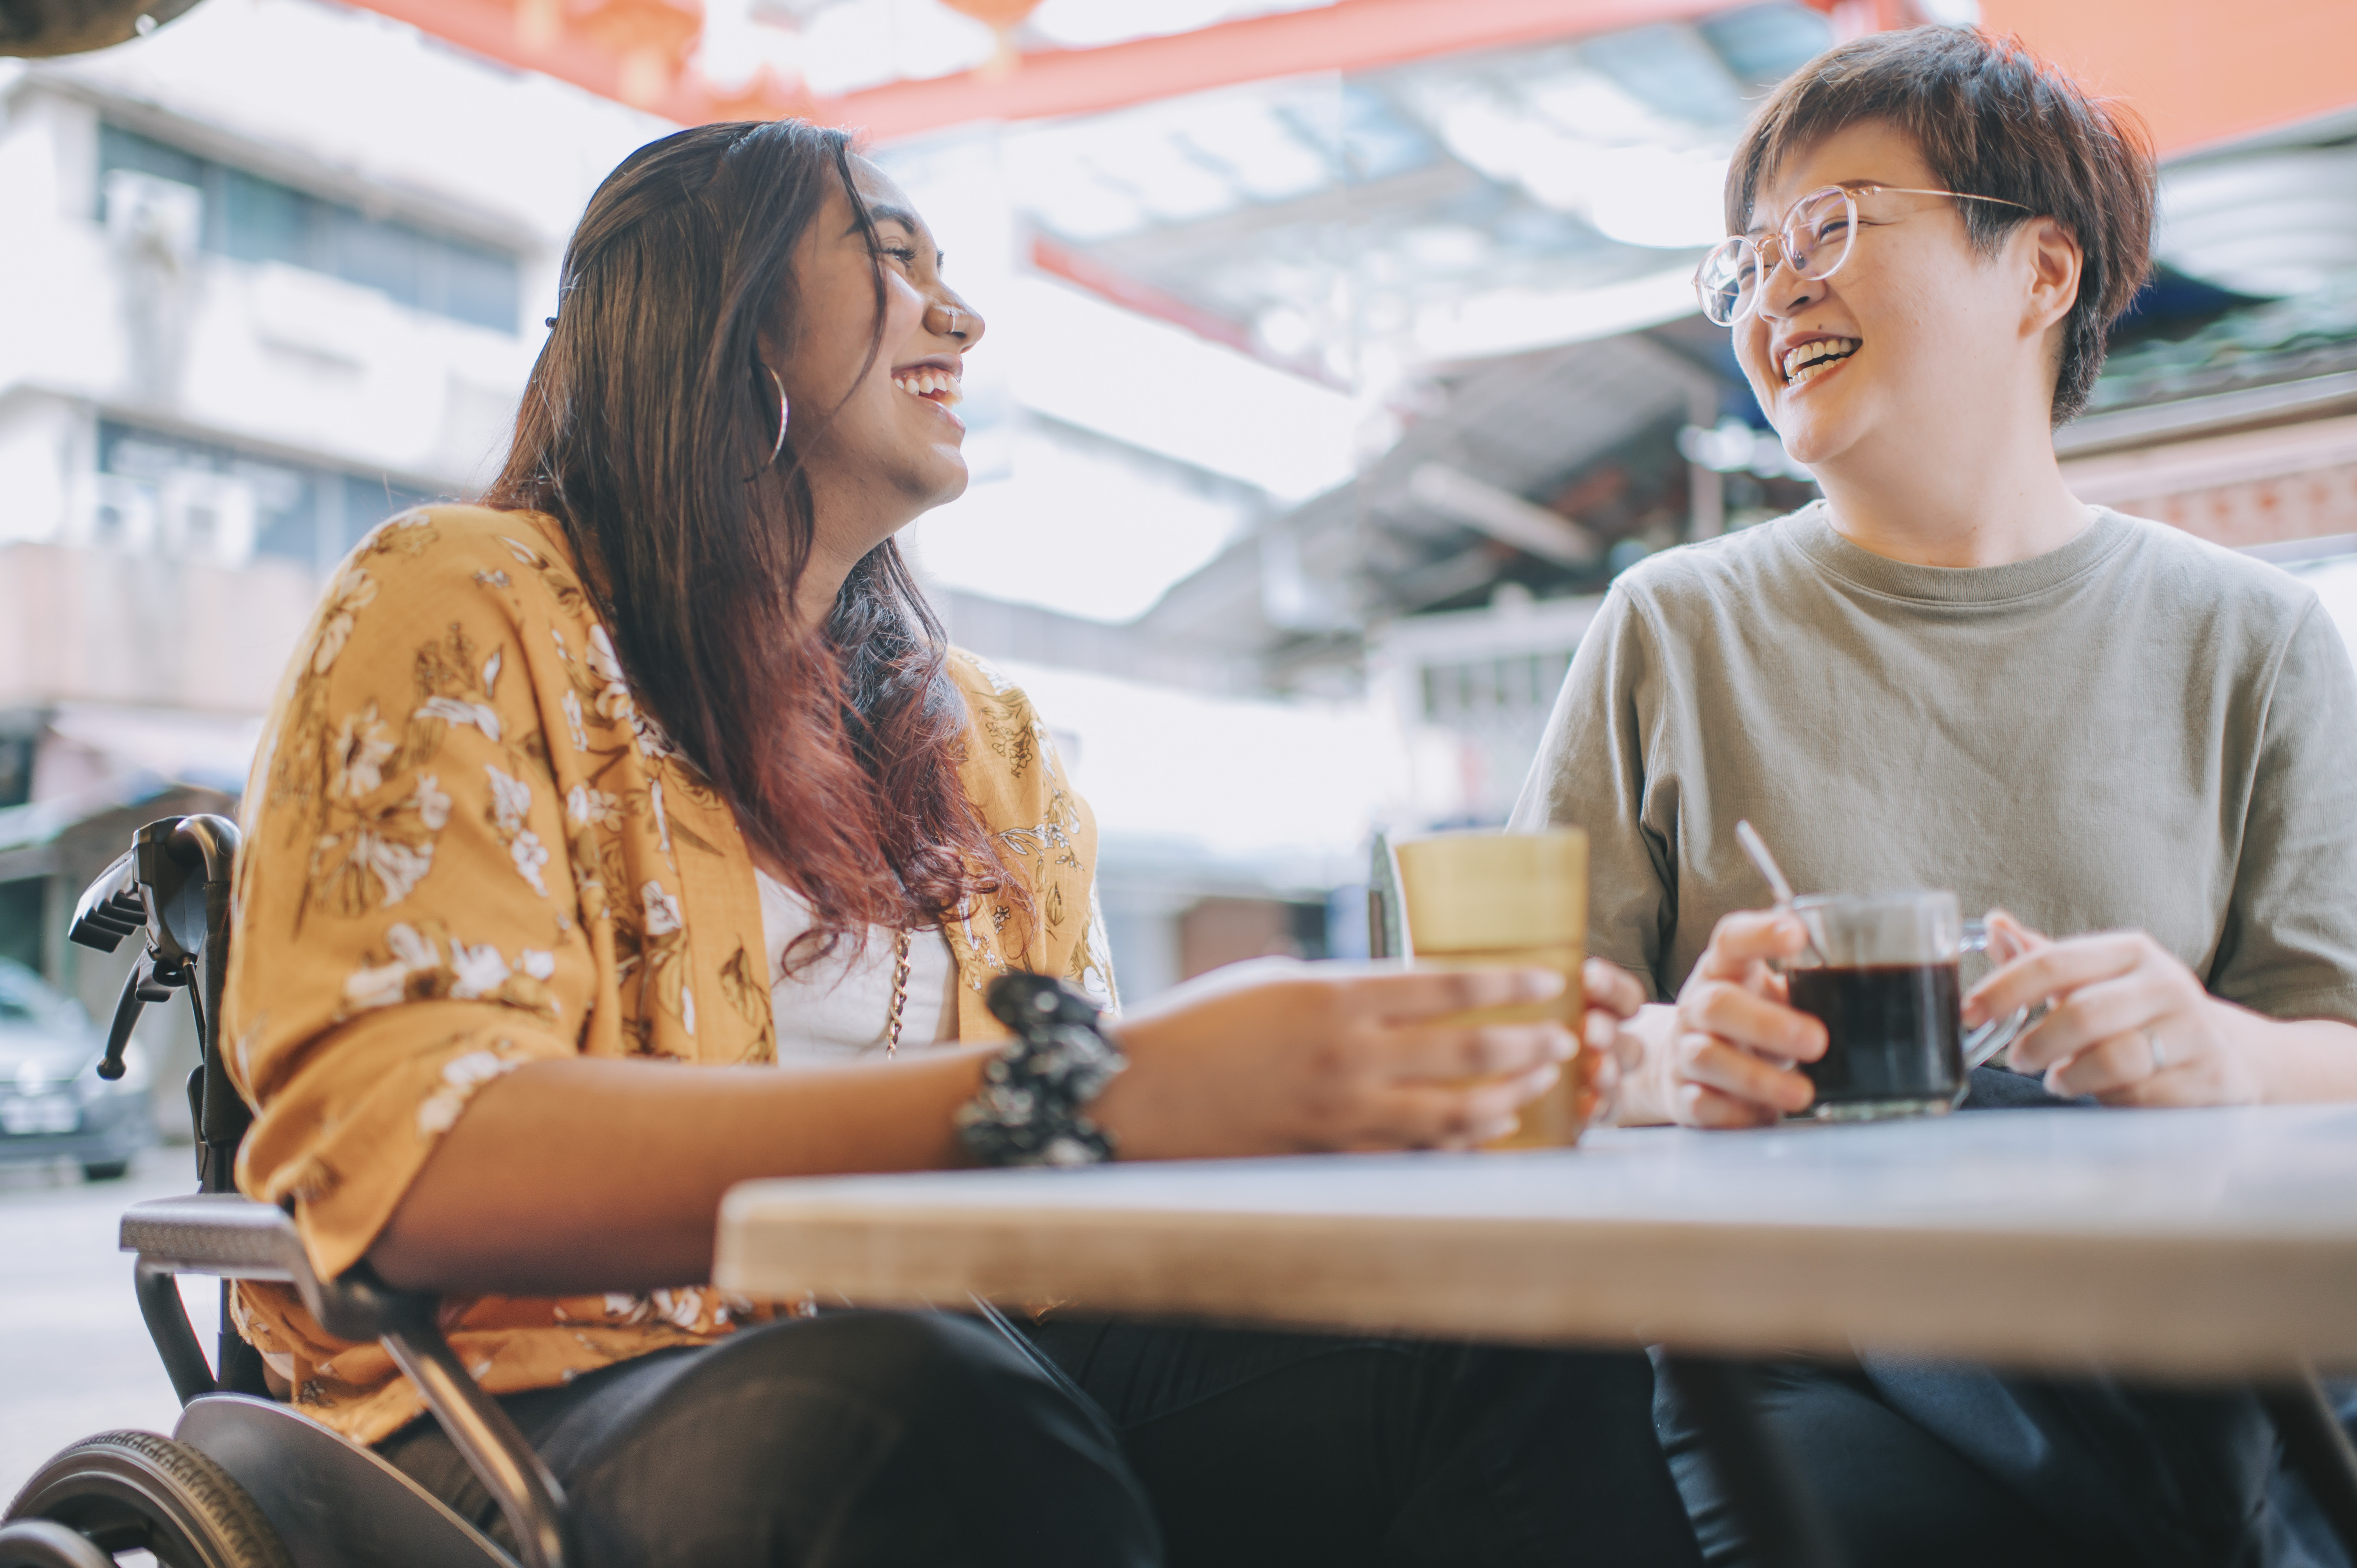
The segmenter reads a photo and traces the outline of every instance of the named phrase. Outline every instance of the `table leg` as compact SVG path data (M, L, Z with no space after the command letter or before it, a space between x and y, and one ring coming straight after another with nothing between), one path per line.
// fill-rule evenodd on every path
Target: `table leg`
M2357 1560L2357 1452L2313 1375L2295 1381L2260 1386L2256 1391L2284 1442L2286 1462L2302 1477L2315 1501L2352 1560Z
M1677 1398L1703 1437L1706 1453L1761 1568L1841 1568L1841 1552L1821 1505L1781 1444L1760 1417L1751 1377L1745 1364L1718 1358L1671 1354L1663 1364Z

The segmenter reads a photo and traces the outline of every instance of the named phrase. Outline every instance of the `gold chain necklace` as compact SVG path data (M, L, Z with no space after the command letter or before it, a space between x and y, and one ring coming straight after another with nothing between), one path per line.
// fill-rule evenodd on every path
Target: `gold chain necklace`
M910 967L911 937L909 931L902 929L895 933L895 962L888 1017L887 1051L888 1060L895 1057L902 1031Z

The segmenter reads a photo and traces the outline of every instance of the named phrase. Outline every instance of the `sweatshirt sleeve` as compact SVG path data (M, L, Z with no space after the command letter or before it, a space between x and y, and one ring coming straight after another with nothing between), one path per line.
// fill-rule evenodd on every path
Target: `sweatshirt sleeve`
M2338 631L2319 603L2312 599L2287 642L2267 693L2233 895L2207 984L2215 994L2270 1015L2287 1019L2327 1018L2357 1023L2357 673Z
M1659 1000L1671 990L1663 972L1676 916L1672 831L1648 820L1675 821L1648 771L1649 714L1658 695L1660 669L1643 612L1624 587L1609 592L1577 647L1534 764L1509 821L1510 832L1577 826L1588 834L1590 870L1588 950L1628 970Z

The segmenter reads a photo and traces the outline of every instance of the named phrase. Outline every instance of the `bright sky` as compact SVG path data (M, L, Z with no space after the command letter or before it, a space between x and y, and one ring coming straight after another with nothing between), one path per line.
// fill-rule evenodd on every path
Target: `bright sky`
M1345 394L1015 265L1018 243L998 138L985 133L883 158L951 256L949 276L989 323L985 339L966 362L968 456L975 479L965 498L920 521L909 540L926 574L942 585L1114 624L1135 618L1255 519L1246 485L1266 495L1260 507L1285 506L1349 478L1361 408ZM1068 430L1013 419L1017 405ZM1190 484L1181 465L1229 483Z
M1207 860L1259 866L1275 885L1331 886L1363 879L1365 846L1373 823L1398 820L1410 788L1407 746L1387 707L1369 700L1343 703L1226 698L1141 684L1071 670L1006 662L1001 671L1025 689L1052 729L1077 741L1070 765L1077 787L1092 804L1103 839L1188 846Z
M1286 502L1304 499L1349 478L1356 406L1348 396L1159 321L1125 312L1092 295L1041 278L1012 278L1001 313L1002 349L1008 359L1016 396L1036 411L1258 486Z
M1242 508L1186 490L1111 450L1090 451L1026 432L1013 436L1011 459L1001 477L983 478L959 501L928 515L903 536L928 578L943 585L1113 623L1126 622L1145 613L1169 585L1211 560L1248 519Z

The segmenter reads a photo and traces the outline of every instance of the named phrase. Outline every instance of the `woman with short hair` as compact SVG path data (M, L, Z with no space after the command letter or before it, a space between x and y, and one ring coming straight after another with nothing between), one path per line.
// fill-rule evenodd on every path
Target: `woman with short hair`
M1645 978L1621 1118L1705 1126L1761 1125L1806 1110L1814 1088L1800 1069L1827 1047L1818 1019L1791 1006L1774 967L1808 940L1790 912L1774 911L1733 830L1747 818L1764 834L1792 884L1825 892L1953 888L1967 910L1990 909L2009 960L1979 984L1966 1023L2050 1002L2052 1009L2012 1046L2017 1074L2040 1075L2050 1095L2152 1106L2357 1098L2357 680L2318 597L2292 576L2161 525L2078 501L2057 467L2050 432L2085 406L2110 326L2147 276L2153 166L2140 129L2123 107L2096 99L2019 49L1968 28L1924 27L1843 44L1794 73L1760 108L1739 141L1726 186L1729 239L1704 263L1696 282L1768 418L1824 498L1783 519L1655 556L1618 580L1579 649L1514 821L1523 827L1577 822L1591 835L1594 950ZM2261 1496L2273 1439L2251 1402L2005 1379L1868 1361L1862 1370L1787 1369L1776 1374L1775 1417L1861 1563L2236 1562L2271 1520ZM1715 1562L1744 1552L1686 1433L1678 1436L1680 1474ZM2036 1077L1986 1077L1978 1092L2043 1101Z

